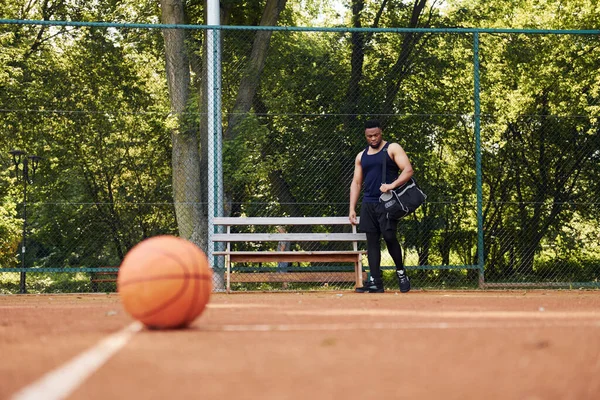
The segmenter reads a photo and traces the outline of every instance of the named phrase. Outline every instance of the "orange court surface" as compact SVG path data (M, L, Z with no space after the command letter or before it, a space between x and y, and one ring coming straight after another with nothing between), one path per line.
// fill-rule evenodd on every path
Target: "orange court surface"
M118 295L0 295L0 399L382 399L600 399L600 291L513 290L509 291L414 291L409 293L359 294L348 292L252 293L213 293L206 311L186 330L147 330L131 319L123 310Z

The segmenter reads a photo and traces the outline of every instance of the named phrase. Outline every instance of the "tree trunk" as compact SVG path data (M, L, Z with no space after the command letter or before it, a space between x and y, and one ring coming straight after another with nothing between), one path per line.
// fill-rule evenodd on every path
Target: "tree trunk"
M344 120L345 129L349 131L352 129L352 121L354 121L358 112L358 103L360 96L360 84L363 78L364 55L365 37L365 33L361 32L351 32L351 39L352 48L351 61L351 74L345 98ZM361 28L361 14L364 7L364 0L352 0L352 19L354 28Z
M242 78L234 107L230 115L227 128L224 135L225 140L232 140L237 136L236 128L244 118L251 108L253 100L257 90L265 63L270 43L270 38L273 31L257 31L254 40L248 65ZM276 25L280 14L288 0L267 0L263 14L260 22L260 26L272 26Z
M419 237L422 239L420 244L417 246L418 254L418 265L421 266L429 265L429 258L433 233L432 229L431 229L433 221L432 222L425 211L424 216L421 221L419 225ZM413 218L417 219L416 218L413 214Z
M269 173L269 180L273 186L273 190L277 195L283 211L290 216L302 216L303 214L299 204L298 204L297 200L292 194L288 184L283 177L282 170L274 170Z
M394 65L388 74L386 80L387 84L385 97L382 111L382 115L387 116L393 113L394 103L402 82L406 78L406 73L410 68L412 64L412 55L416 46L423 34L411 32L405 34L402 43L400 53ZM414 28L419 27L419 20L426 6L426 0L415 0L408 28Z
M185 43L186 31L181 29L163 29L165 47L167 80L171 105L171 119L173 192L173 196L178 227L180 237L190 240L206 251L207 247L206 223L201 206L201 192L200 155L198 142L197 131L193 126L193 118L187 118L185 112L189 97L190 79L190 64ZM161 18L163 24L181 24L185 23L184 6L182 0L161 0Z
M365 48L374 33L358 32L351 32L351 45L352 49L350 78L346 92L343 112L344 116L344 125L346 131L352 131L356 128L354 124L359 113L359 104L361 96L360 85L364 76L363 72L365 52ZM352 12L352 28L362 28L362 12L364 8L364 0L352 0L351 4ZM387 4L388 0L383 0L380 5L373 22L370 27L377 28L382 14Z

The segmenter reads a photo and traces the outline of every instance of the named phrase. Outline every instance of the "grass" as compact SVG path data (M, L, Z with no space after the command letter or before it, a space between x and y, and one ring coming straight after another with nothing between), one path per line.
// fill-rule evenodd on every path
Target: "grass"
M92 292L92 286L88 273L67 273L63 272L53 273L40 273L28 272L26 275L26 287L27 293L33 294L46 293L85 293ZM16 294L20 292L20 273L16 272L10 272L4 273L0 272L0 294ZM114 284L112 284L113 288L109 287L107 283L106 288L100 286L98 291L114 291Z

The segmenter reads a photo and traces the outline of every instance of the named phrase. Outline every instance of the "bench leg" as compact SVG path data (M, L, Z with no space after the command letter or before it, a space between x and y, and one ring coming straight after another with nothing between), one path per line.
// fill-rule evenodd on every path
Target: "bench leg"
M362 274L363 276L362 269L362 256L359 254L357 257L357 262L356 260L355 265L356 283L355 287L362 287L363 284L362 279Z
M230 293L230 282L231 264L230 255L226 255L225 257L226 275L226 292L229 293Z

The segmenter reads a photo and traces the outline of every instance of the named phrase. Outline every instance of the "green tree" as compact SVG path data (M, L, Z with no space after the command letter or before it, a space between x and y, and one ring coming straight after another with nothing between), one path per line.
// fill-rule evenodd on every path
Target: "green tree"
M598 160L598 125L596 117L598 106L598 41L591 36L575 35L513 35L486 35L482 42L482 112L490 117L483 126L484 144L484 181L487 199L485 214L485 238L487 259L493 271L502 276L533 273L535 256L540 253L542 244L550 233L573 218L577 203L593 200L594 196L586 176L592 175ZM599 21L590 2L561 2L548 0L541 2L504 2L468 4L462 1L457 13L465 18L462 23L479 25L483 20L487 26L556 29L598 28Z
M6 28L9 47L14 54L9 63L8 90L3 93L2 127L11 134L3 148L20 148L44 157L40 165L36 182L31 188L31 239L28 253L36 252L36 264L50 266L79 265L117 265L129 248L145 237L173 231L169 167L170 145L163 123L169 107L161 94L165 92L164 79L157 78L156 72L161 70L162 59L157 58L155 37L151 34L102 28L50 29L33 25L11 25ZM39 12L46 18L109 20L117 18L120 12L117 6L91 9L67 7L47 9L48 2L32 3L43 8ZM35 19L38 9L32 9L28 19Z

